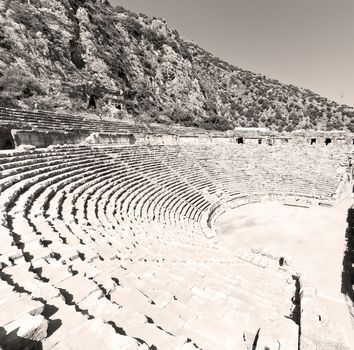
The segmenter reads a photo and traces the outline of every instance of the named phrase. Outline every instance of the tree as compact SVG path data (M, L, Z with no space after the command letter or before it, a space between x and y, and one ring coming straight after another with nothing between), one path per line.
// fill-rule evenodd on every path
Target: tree
M28 73L17 67L9 67L4 71L3 75L0 79L0 102L6 105L14 105L16 100L18 100L30 97L34 95L43 95L44 92L39 82L32 74Z
M6 0L5 3L4 7L5 11L6 12L9 8L11 4L11 1L13 0Z

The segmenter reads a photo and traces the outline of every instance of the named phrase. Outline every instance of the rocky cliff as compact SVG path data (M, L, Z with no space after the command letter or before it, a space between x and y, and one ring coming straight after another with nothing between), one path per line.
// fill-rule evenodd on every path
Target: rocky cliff
M226 130L237 126L258 127L268 127L275 130L314 129L334 130L339 129L354 131L354 110L344 105L339 105L308 90L300 89L230 65L181 37L176 30L170 29L164 20L136 14L119 7L113 8L106 0L6 0L0 2L0 104L4 106L77 112L87 110L90 101L97 105L97 112L117 118L133 118L141 121L198 126L210 129Z

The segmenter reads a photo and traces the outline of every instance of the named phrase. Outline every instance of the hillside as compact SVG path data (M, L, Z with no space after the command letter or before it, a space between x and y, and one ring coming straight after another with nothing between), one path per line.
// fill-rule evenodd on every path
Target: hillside
M291 131L295 129L347 130L354 131L354 110L344 105L339 105L308 90L300 89L230 65L217 58L196 45L181 38L177 31L169 28L164 20L136 14L119 7L114 8L105 0L5 0L0 3L0 105L14 107L75 112L86 111L92 95L98 108L95 112L116 118L130 118L140 121L197 126L209 129L227 130L236 126L249 127L266 127L280 131Z

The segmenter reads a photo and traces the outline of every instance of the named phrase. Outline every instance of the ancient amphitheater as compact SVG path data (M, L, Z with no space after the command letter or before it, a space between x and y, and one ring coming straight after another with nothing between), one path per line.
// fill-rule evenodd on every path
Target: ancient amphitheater
M279 135L263 131L213 133L191 128L140 125L121 121L39 112L20 111L0 108L1 127L0 132L0 204L1 208L0 237L0 341L2 349L239 349L274 350L354 349L350 315L353 296L351 212L353 136L342 133L327 133ZM274 224L267 225L261 219L257 227L248 222L238 229L230 224L234 234L225 234L226 221L238 215L254 215L263 204L277 213L284 209L283 227L295 215L299 222L311 223L319 215L307 233L296 239L297 230L289 233L290 246L282 228L276 251L264 233L277 229ZM339 253L319 255L319 264L333 294L321 290L323 284L317 281L316 251L321 253L332 247ZM342 225L336 231L326 222L338 214ZM304 267L298 257L306 255L312 242L312 250ZM295 245L299 246L289 257L288 250ZM325 231L330 233L326 239L320 235Z

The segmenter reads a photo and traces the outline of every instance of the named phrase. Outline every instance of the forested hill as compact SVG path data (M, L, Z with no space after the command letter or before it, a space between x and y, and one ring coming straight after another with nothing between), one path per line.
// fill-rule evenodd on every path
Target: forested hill
M75 112L87 110L89 100L92 95L97 105L97 112L117 118L132 118L142 121L203 127L209 129L227 130L236 126L253 127L268 127L275 130L291 131L295 129L349 130L354 131L354 110L347 106L339 105L308 90L297 88L233 66L221 60L194 44L180 37L177 31L169 27L164 20L130 12L120 7L113 8L106 0L6 0L0 2L0 105L14 107Z

